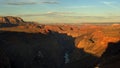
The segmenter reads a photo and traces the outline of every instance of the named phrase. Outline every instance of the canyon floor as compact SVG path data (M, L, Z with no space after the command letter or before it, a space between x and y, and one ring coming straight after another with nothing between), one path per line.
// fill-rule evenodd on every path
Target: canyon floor
M120 24L112 24L114 23L108 24L41 24L34 22L29 22L25 21L19 17L16 17L9 16L5 17L0 17L0 68L120 68Z

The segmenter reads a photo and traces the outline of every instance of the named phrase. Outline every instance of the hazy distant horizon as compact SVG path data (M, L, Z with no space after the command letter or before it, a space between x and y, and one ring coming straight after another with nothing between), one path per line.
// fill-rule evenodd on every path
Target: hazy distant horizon
M106 22L104 23L115 22L115 23L118 22L119 24L120 20L120 4L120 0L19 0L21 1L15 0L0 0L0 16L17 16L22 18L26 21L33 21L43 23L101 23Z

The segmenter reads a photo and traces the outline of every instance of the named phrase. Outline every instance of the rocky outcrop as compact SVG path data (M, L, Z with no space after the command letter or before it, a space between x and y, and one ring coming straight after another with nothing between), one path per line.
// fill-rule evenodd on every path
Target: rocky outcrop
M61 24L59 25L46 25L45 24L44 29L50 30L61 33L67 34L69 36L75 37L79 36L79 27L76 25L64 25L66 24L62 25Z
M95 31L95 32L81 36L77 38L75 44L76 42L76 47L82 49L86 52L94 55L99 57L105 52L107 47L108 47L108 43L111 42L116 42L120 40L120 36L116 36L117 34L118 33L114 33L114 37L104 33L103 31ZM118 31L119 33L119 30Z
M4 23L9 24L17 24L24 23L23 19L22 19L19 17L5 16L7 17L0 17L0 23L3 23L6 24Z

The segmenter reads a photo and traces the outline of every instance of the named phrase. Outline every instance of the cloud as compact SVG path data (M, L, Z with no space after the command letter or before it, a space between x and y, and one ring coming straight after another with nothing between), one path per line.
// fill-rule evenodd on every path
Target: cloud
M17 15L18 16L28 17L39 16L49 17L53 18L51 17L56 18L64 18L77 19L91 19L95 20L93 19L98 20L106 20L111 19L120 18L120 16L84 16L76 15L76 13L72 12L45 12L47 13L35 14L29 14Z
M60 3L56 0L22 0L18 1L14 0L9 0L7 1L3 1L5 2L1 4L10 5L29 5L42 4L58 4Z
M50 11L45 13L31 14L26 14L18 15L16 16L29 17L33 17L37 16L40 17L38 16L43 17L49 17L53 18L51 17L56 18L64 18L77 19L91 19L95 20L93 19L100 20L106 20L113 19L120 18L120 16L119 15L113 16L88 16L80 15L74 12L54 12Z
M9 5L33 5L38 3L35 2L9 2L5 4Z
M76 19L95 19L99 20L104 19L112 19L113 17L101 16L65 16L68 17Z
M73 14L73 12L53 12L49 11L49 12L37 14L28 14L16 15L19 16L29 17L36 16L42 16L55 17L62 17L68 15Z
M46 2L42 2L42 3L47 4L59 4L59 2L51 1L52 2L47 1Z
M34 2L9 2L5 4L10 5L29 5L42 4L58 4L58 2L38 2L40 3Z
M52 15L67 15L76 14L73 12L47 12L47 14Z
M74 9L86 8L95 8L97 6L89 5L81 5L83 6L78 6L68 7L66 8L70 8L71 10L71 8Z
M60 17L70 15L75 13L71 12L50 12L49 10L49 12L38 14L29 14L17 15L18 16L22 16L26 17L31 16L43 16L56 17Z
M115 8L119 8L113 4L115 4L115 2L111 2L103 1L102 3L110 7Z

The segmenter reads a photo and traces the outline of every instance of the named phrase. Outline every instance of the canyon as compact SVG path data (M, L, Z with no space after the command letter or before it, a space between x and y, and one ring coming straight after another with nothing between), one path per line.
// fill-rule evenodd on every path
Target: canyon
M34 22L30 22L26 21L19 17L7 16L5 17L0 17L0 68L98 68L96 67L103 68L119 68L120 66L120 52L120 25L119 23L115 24L116 23L108 24L60 24L42 24Z

